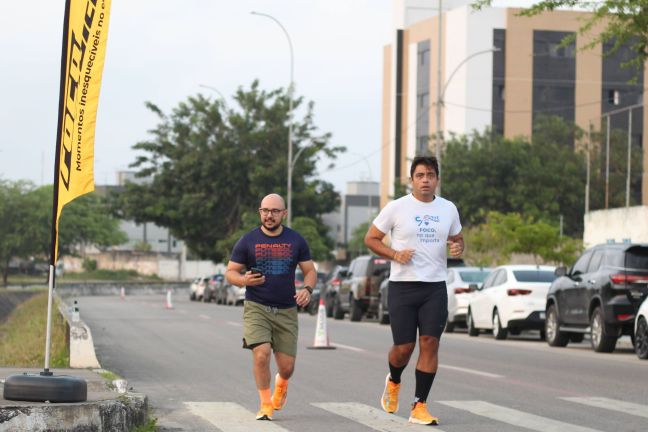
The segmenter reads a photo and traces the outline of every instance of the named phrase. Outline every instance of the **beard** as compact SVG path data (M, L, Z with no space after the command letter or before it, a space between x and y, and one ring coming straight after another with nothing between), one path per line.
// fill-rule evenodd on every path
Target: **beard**
M264 228L271 232L273 232L277 230L281 227L281 223L277 223L277 224L273 226L268 224L267 222L263 222L263 224Z

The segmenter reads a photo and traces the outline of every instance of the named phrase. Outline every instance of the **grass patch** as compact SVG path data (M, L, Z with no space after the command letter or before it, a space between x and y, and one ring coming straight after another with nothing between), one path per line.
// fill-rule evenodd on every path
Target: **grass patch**
M119 281L123 282L128 281L161 281L162 279L155 275L143 275L134 270L114 270L101 269L97 270L78 273L67 273L56 279L60 282L87 281Z
M153 432L157 431L157 418L151 418L153 419L149 419L147 423L143 425L141 425L133 429L132 428L132 432Z
M44 292L35 296L16 307L11 313L4 324L0 325L0 365L18 367L44 367L48 293ZM52 333L50 367L55 368L67 368L69 364L69 354L66 344L66 324L64 319L60 314L55 304L52 305Z

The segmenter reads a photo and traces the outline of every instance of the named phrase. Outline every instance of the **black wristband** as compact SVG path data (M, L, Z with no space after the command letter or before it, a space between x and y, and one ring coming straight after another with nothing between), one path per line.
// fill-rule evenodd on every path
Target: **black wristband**
M307 285L306 285L302 288L305 289L309 292L309 295L311 295L313 291L313 288Z

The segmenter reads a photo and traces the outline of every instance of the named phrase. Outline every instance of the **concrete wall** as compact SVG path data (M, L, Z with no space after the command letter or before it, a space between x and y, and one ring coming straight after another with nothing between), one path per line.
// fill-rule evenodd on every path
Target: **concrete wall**
M636 207L620 208L605 210L592 211L585 215L584 220L584 244L586 248L597 244L609 242L619 242L648 243L648 206L634 206Z

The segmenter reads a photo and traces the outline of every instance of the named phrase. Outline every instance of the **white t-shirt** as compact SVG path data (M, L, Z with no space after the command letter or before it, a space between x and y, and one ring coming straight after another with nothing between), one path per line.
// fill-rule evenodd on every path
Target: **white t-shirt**
M445 281L447 277L447 259L446 250L448 237L458 235L462 229L457 208L452 202L437 196L433 201L428 203L417 200L411 193L387 204L375 219L373 225L382 232L391 234L391 247L396 250L411 249L415 250L411 261L404 265L391 261L390 281L413 281L432 282Z

